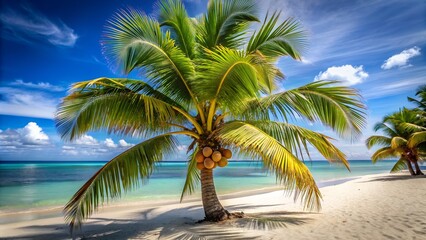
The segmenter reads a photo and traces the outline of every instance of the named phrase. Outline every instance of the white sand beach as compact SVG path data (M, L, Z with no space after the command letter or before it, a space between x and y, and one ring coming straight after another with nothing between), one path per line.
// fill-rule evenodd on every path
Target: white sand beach
M203 217L203 211L201 207L201 201L193 201L186 203L168 203L133 204L126 206L106 207L93 216L83 227L82 232L77 232L74 237L88 239L96 238L101 239L426 239L426 176L412 177L406 174L380 174L365 176L339 184L320 188L323 195L322 210L318 213L304 212L302 206L298 203L293 203L292 198L283 195L283 191L276 191L253 194L242 197L229 196L222 199L222 204L230 211L242 211L246 214L244 219L235 219L219 223L195 223ZM0 225L0 238L13 239L71 239L67 227L61 217L44 218Z

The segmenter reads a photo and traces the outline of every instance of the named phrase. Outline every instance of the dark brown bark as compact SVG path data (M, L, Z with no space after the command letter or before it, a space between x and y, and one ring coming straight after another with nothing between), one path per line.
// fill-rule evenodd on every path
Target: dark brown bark
M413 169L410 161L408 160L406 160L406 164L411 175L415 175L415 173Z
M229 218L230 216L229 212L225 210L219 201L217 197L213 180L213 173L212 169L206 169L204 168L201 172L201 181L202 195L202 199L205 215L205 220L210 221L221 221Z
M421 170L419 166L417 161L414 162L414 163L416 171L415 175L424 175L424 174Z

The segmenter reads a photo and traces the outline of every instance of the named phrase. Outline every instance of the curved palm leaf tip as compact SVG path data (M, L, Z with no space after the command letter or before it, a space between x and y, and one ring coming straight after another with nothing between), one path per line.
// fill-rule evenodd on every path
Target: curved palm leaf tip
M288 91L271 94L284 75L275 64L278 58L287 56L300 60L300 50L305 44L306 38L297 21L290 19L282 21L278 12L263 20L259 29L250 36L249 26L253 22L259 22L254 1L241 0L229 1L210 1L205 14L197 19L190 19L181 1L166 0L158 3L158 20L137 10L121 10L108 23L102 49L108 59L123 68L125 73L139 71L146 81L138 80L102 78L74 84L69 95L63 99L56 116L57 128L65 140L73 140L92 130L102 130L126 136L155 137L139 144L114 158L96 173L74 196L65 208L66 217L72 229L86 219L104 201L115 197L139 184L139 178L147 179L158 161L175 148L173 135L185 135L191 138L196 146L189 159L188 174L182 195L193 193L198 181L209 178L196 170L195 155L196 151L210 144L217 149L226 146L263 160L265 164L287 188L296 190L295 197L300 197L308 208L319 208L321 195L311 174L302 161L305 155L309 156L309 144L317 149L328 161L341 161L349 168L345 155L332 144L329 137L288 123L289 119L303 118L312 121L318 121L334 130L341 136L358 135L365 122L364 107L358 94L351 88L339 86L333 81L319 81ZM216 198L215 203L220 205Z

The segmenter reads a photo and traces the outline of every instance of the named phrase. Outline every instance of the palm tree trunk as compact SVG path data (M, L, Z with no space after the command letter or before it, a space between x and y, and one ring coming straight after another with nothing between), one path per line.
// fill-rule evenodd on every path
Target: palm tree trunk
M202 199L205 215L205 220L210 221L221 221L229 218L230 215L228 211L225 210L219 201L217 197L213 180L213 173L212 169L206 169L204 168L201 172L201 181L202 195Z
M406 164L408 168L411 175L415 175L414 171L411 164L411 161L407 160L406 159Z
M415 175L424 175L424 174L421 170L419 166L417 161L414 162L414 163L416 171Z

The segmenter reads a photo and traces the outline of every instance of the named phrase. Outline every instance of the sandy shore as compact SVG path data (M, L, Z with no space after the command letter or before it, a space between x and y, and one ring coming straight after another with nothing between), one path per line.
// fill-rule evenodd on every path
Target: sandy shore
M324 198L322 211L318 213L303 212L301 204L293 203L291 198L283 195L283 191L274 191L241 197L229 196L222 200L222 204L230 211L242 211L246 214L245 218L232 220L221 223L206 223L198 224L194 222L203 218L203 211L201 207L201 201L193 201L186 203L152 204L121 206L111 207L103 209L92 217L84 226L81 232L77 232L76 237L87 239L95 238L104 239L426 239L426 177L413 177L402 174L391 175L387 174L365 176L339 184L320 188ZM67 228L64 224L62 216L35 220L31 220L5 224L0 225L0 238L13 239L70 239Z

